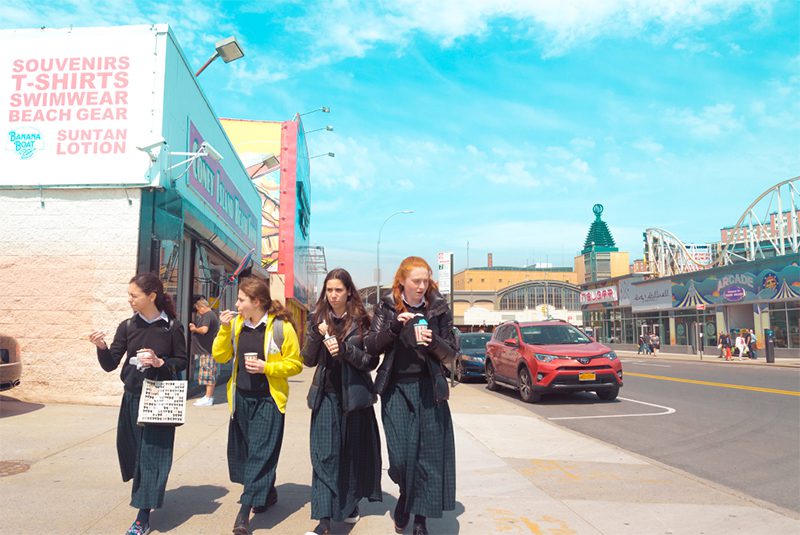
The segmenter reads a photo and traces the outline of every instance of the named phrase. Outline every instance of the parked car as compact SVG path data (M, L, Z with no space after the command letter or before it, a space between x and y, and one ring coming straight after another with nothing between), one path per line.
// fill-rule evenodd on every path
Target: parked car
M9 390L20 383L22 367L17 350L16 344L11 344L10 348L4 347L0 347L0 391ZM0 335L0 340L4 339Z
M457 381L462 382L470 378L480 379L484 379L484 366L486 355L486 345L491 338L491 334L487 333L479 333L459 333L457 337L459 345L459 353L456 360L455 367L455 377Z
M597 343L566 321L548 321L519 323L514 321L504 323L496 328L487 346L485 372L488 390L496 390L502 386L518 390L523 401L534 402L540 400L542 395L555 392L594 391L600 399L608 401L616 399L623 382L622 366L615 352L603 344Z

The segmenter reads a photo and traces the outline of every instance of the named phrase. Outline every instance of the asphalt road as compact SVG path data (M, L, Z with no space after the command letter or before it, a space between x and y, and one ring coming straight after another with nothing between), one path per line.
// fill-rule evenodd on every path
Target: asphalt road
M602 402L592 393L547 396L537 404L518 403L556 423L736 490L742 493L799 513L800 507L800 370L788 368L769 368L758 366L727 366L723 364L622 358L625 384L616 402ZM503 389L496 394L519 400L515 392Z

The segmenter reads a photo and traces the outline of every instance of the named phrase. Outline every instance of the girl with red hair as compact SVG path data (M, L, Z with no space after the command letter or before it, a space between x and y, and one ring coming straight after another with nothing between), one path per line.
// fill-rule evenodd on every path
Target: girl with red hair
M444 363L450 361L456 356L452 313L431 277L433 271L424 259L412 256L403 260L395 275L391 293L379 301L366 342L367 351L374 355L385 354L376 376L375 386L382 399L381 413L389 456L389 476L399 487L400 495L394 511L395 532L403 533L412 513L414 517L413 535L427 535L426 517L441 518L443 511L455 509L455 451L453 426L448 404L449 390L444 371Z

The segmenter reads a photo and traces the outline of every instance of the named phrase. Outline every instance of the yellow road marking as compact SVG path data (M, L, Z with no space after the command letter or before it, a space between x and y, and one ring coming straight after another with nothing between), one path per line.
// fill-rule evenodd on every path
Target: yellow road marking
M800 391L784 390L750 386L730 384L716 382L695 380L680 378L639 373L625 372L624 376L633 376L653 379L711 386L734 389L753 391L800 397Z

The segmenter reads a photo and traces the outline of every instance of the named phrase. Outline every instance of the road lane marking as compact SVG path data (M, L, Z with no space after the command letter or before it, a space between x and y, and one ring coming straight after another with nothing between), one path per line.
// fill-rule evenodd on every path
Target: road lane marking
M610 418L632 417L647 416L654 416L667 415L675 413L676 409L666 406L635 400L628 398L618 397L617 399L645 405L658 408L665 409L663 412L647 413L617 414L619 415L600 415L584 416L562 417L558 417L548 418L548 420L564 420L587 419Z
M625 372L625 376L632 376L660 380L678 382L726 388L753 391L800 397L800 392L796 391L775 389L758 387L723 383L688 379L654 375L629 372Z
M625 360L627 361L622 361L628 364L633 364L645 366L670 368L673 366L666 364L661 364L649 362L637 361L633 361Z

